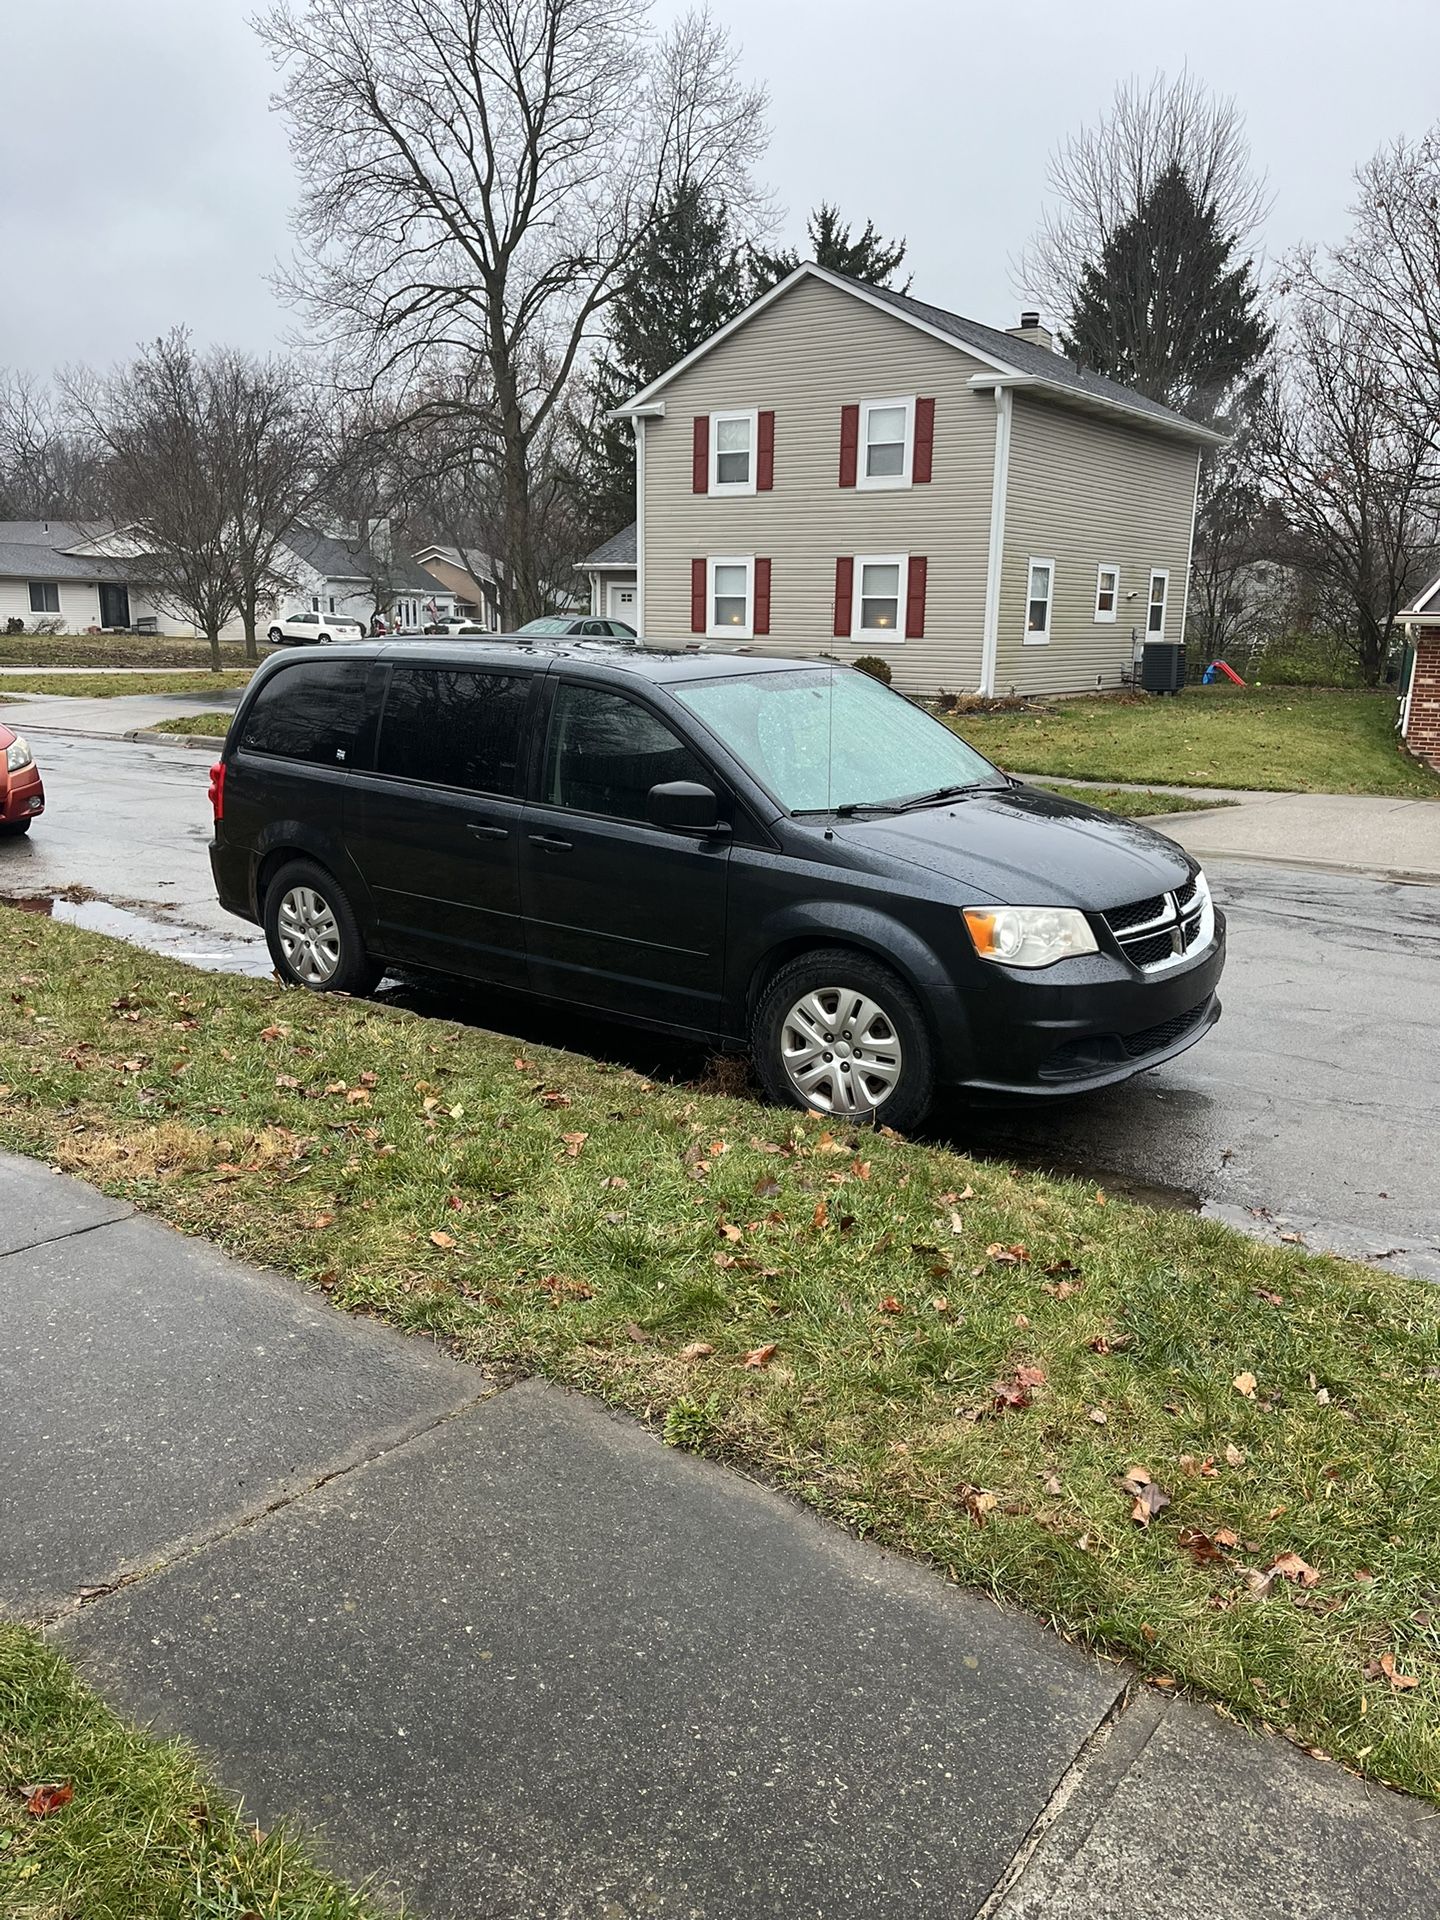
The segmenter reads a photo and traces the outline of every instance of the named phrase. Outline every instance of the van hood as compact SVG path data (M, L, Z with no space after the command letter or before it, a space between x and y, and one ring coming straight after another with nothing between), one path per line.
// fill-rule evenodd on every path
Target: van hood
M982 789L965 798L905 813L852 816L834 821L836 839L932 870L955 882L966 894L966 903L1062 906L1106 910L1180 887L1193 871L1193 862L1179 846L1145 826L1022 785L1004 789Z

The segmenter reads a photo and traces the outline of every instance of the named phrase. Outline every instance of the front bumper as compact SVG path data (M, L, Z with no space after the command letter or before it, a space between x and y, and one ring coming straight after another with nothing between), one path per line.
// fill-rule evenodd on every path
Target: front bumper
M3 755L0 755L0 825L12 825L44 813L45 801L43 783L37 767L32 764L12 774L4 768Z
M1217 914L1214 941L1192 964L1150 978L1126 963L1103 954L1072 962L1028 978L997 968L1001 978L981 995L964 995L970 1028L963 1064L953 1083L970 1091L1044 1098L1064 1097L1121 1082L1182 1052L1205 1035L1221 1016L1217 990L1226 954L1224 919ZM1053 976L1063 969L1069 976L1062 985Z

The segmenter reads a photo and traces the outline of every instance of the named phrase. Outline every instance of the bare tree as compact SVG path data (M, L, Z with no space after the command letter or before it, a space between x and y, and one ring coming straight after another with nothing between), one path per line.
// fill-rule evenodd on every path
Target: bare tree
M1345 270L1343 296L1367 315L1370 325L1390 339L1397 373L1419 407L1428 411L1432 422L1440 422L1440 126L1439 122L1415 143L1397 140L1359 170L1353 234L1343 253Z
M1433 422L1405 394L1390 337L1355 299L1344 259L1323 264L1303 253L1291 262L1283 286L1289 305L1274 368L1252 420L1256 474L1280 521L1275 556L1298 567L1313 582L1322 604L1341 625L1367 684L1378 684L1386 664L1396 613L1422 584L1434 561L1436 530L1433 499L1438 467Z
M284 76L280 96L303 189L296 221L305 259L289 280L289 293L331 346L351 351L370 383L403 393L412 411L469 418L476 453L494 464L508 620L517 624L542 610L544 593L536 522L539 451L600 315L631 275L638 242L666 193L686 174L742 206L752 193L747 168L763 137L764 93L741 83L729 39L702 13L688 15L657 45L644 0L281 0L255 22Z
M1201 215L1241 253L1249 249L1269 209L1266 181L1253 172L1243 117L1233 99L1214 96L1186 70L1173 80L1158 72L1148 83L1133 78L1119 86L1110 109L1097 123L1067 136L1051 158L1047 184L1056 204L1045 212L1039 230L1013 269L1021 290L1060 317L1074 312L1082 296L1086 268L1112 251L1139 211L1157 199L1167 176L1182 176Z
M103 511L94 449L84 438L65 428L51 391L26 374L0 369L0 517L82 519L96 516Z
M219 633L238 608L240 590L230 458L231 436L223 386L194 351L184 330L176 330L147 346L132 363L103 377L80 369L61 375L61 387L73 414L94 439L103 456L103 480L108 512L133 541L147 578L164 610L191 621L209 640L211 669L221 670Z

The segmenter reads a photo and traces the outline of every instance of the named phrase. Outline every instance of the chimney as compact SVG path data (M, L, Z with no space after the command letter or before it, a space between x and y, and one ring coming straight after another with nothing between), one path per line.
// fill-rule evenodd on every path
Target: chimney
M1019 325L1006 330L1009 334L1050 351L1055 351L1054 337L1051 331L1041 324L1041 317L1038 311L1021 311Z

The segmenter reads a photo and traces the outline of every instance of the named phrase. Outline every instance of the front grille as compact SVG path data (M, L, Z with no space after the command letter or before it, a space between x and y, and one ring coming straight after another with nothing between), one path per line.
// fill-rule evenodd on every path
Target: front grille
M1112 931L1118 935L1127 929L1147 924L1160 918L1167 908L1165 896L1157 896L1107 911L1104 916Z
M1175 949L1171 930L1167 929L1160 932L1145 935L1121 942L1125 954L1135 965L1143 967L1155 964L1172 956Z
M1120 1037L1123 1049L1132 1058L1138 1058L1165 1049L1193 1028L1204 1015L1209 1004L1208 996L1206 1001L1182 1014L1137 1033Z
M1191 875L1176 892L1149 898L1106 911L1103 917L1126 957L1141 970L1150 971L1178 960L1195 945L1205 920L1206 896L1199 875Z

